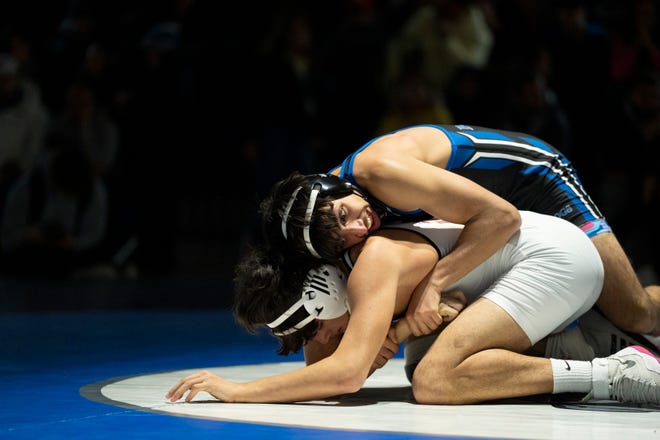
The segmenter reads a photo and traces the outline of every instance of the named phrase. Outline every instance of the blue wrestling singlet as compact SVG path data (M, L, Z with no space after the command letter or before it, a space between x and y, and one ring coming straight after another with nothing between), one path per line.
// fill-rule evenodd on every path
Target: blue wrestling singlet
M423 125L439 129L450 139L452 150L446 169L471 180L510 202L519 209L551 215L570 221L579 227L590 237L611 230L605 219L584 189L569 160L559 151L547 143L531 135L515 132L463 125ZM348 156L341 164L340 175L362 189L353 176L353 165L355 157L377 139L376 137ZM411 214L419 218L420 211L412 212L402 212L387 206L388 215L383 221L408 220Z

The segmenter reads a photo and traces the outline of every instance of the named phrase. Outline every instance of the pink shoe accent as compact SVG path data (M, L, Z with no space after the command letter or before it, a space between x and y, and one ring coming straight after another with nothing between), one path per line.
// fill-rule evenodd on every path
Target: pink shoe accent
M641 346L631 346L627 348L629 348L633 349L649 356L656 360L660 365L660 358L656 357L655 355L645 348Z

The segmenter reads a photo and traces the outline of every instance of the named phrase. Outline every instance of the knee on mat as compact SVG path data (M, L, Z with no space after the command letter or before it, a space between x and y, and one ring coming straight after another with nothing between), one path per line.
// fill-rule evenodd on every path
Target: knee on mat
M412 392L417 403L424 404L440 404L445 405L458 404L462 403L459 398L460 393L453 385L452 370L439 367L431 369L424 367L423 363L420 363L415 370L412 379Z

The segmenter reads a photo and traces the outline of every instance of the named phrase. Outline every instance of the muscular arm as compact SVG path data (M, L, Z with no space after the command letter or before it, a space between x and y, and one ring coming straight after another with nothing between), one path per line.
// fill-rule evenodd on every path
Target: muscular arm
M309 341L304 347L304 355L306 364L310 365L332 355L337 348L341 339L340 335L329 340L327 343L321 343L315 340ZM369 376L378 369L383 367L398 351L400 345L396 340L396 334L393 328L389 328L388 335L384 340L374 362L373 362L368 375Z
M361 268L368 266L370 275L378 267L394 275L398 281L395 305L395 313L400 314L407 306L412 293L432 268L439 257L434 248L424 239L412 232L400 230L385 229L379 231L367 240L366 251L361 254L359 249L353 249L352 257L355 261L359 255L362 262ZM339 344L341 338L333 338L324 345L314 340L307 343L304 348L305 361L309 365L329 356L335 351ZM393 333L390 342L386 337L379 354L382 358L375 361L370 373L383 366L395 353L399 346ZM362 276L359 269L353 271L353 283L363 283L365 287L353 285L354 289L360 289L368 292L373 288L368 277ZM377 261L373 256L390 255L388 259ZM390 256L395 255L394 259Z
M399 294L404 291L410 292L438 258L436 252L427 244L424 253L427 261L426 266L419 264L421 260L409 257L405 251L415 244L391 244L381 237L374 237L364 245L363 256L356 264L348 280L348 286L351 315L346 331L334 350L329 349L326 353L316 351L315 358L307 357L310 365L287 373L243 383L233 383L207 372L201 372L183 379L171 389L167 396L173 402L188 394L185 400L190 400L200 391L205 391L225 402L289 402L319 399L357 391L361 387L371 371L372 366L388 332L395 309L405 308L408 298L401 298Z
M171 401L176 401L185 396L185 401L191 401L200 391L204 391L225 402L245 402L266 403L303 401L326 398L356 391L363 385L369 373L373 361L381 346L383 339L389 328L393 302L374 294L373 299L360 301L355 305L352 317L340 342L331 354L316 350L314 359L308 358L309 365L286 373L242 383L231 382L207 371L202 371L181 379L165 396Z
M425 131L421 135L407 134L403 133L384 138L363 151L355 160L354 171L359 183L364 186L375 196L384 202L401 210L408 211L420 208L435 217L466 225L452 251L438 262L428 280L427 287L414 297L408 315L408 320L414 335L430 332L442 322L436 311L441 291L463 277L504 245L519 228L521 219L517 209L508 202L473 182L442 168L447 162L450 152L446 138L431 137Z

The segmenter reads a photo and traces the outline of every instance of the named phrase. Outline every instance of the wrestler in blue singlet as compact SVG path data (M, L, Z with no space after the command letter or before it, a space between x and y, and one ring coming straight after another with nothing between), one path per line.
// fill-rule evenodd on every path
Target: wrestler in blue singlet
M526 210L560 217L577 225L590 237L611 230L604 217L584 189L569 160L559 151L547 143L531 135L515 132L463 125L422 125L436 128L446 134L451 141L452 151L446 169L473 181L510 202L520 210ZM353 173L353 164L356 156L379 138L375 138L351 154L341 163L339 175L361 189L372 200L367 191L356 182ZM396 221L424 218L423 211L403 212L385 205L384 223Z

